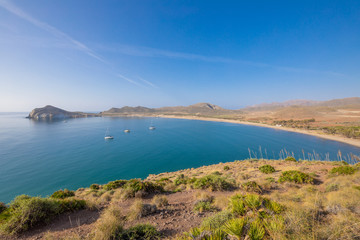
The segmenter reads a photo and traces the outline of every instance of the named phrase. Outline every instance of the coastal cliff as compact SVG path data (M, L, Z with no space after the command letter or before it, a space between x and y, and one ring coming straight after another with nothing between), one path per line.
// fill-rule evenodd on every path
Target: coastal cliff
M76 118L93 116L97 116L97 114L86 113L80 112L71 112L49 105L48 105L42 108L36 108L31 111L27 118L32 119L37 119L35 120L42 119L57 119L72 118Z

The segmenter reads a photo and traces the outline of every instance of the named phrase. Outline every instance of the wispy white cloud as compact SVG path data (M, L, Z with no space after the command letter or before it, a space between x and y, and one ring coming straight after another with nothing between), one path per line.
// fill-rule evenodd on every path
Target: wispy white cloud
M49 41L49 39L42 39L40 38L32 39L33 44L35 41L37 44L42 46L50 44L52 46L56 46L62 48L73 48L78 50L86 54L91 57L96 59L106 64L109 64L93 50L88 47L84 44L76 40L67 34L52 26L48 24L33 17L12 3L6 0L0 0L0 6L18 17L21 18L37 27L46 31L55 36L58 41L54 42ZM115 76L133 84L140 87L147 87L132 79L131 79L120 74L115 74ZM155 88L156 86L150 82L143 79L139 77L140 80L149 85ZM17 36L17 40L22 40L21 36ZM6 25L2 24L0 25L4 27L9 27ZM45 40L48 44L43 44ZM27 37L26 40L30 40Z
M117 52L123 54L132 56L149 57L169 58L176 59L181 59L195 61L211 62L224 63L229 63L246 65L255 67L266 68L272 68L280 71L291 72L313 73L337 76L347 76L344 74L330 71L326 71L311 69L292 67L282 66L259 62L228 58L216 56L206 56L198 54L179 52L139 46L120 45L115 47L102 46L98 46L99 51L106 51Z
M158 86L157 86L151 82L142 78L143 77L137 76L138 80L139 79L148 85L154 88L158 88Z
M145 87L145 86L131 79L120 74L117 74L116 76L133 84L141 87Z
M106 63L107 62L91 49L89 48L84 44L74 39L65 33L52 26L33 17L28 14L18 7L12 3L6 0L0 0L0 7L4 8L5 9L11 13L21 18L37 27L42 29L50 33L56 37L60 39L64 40L72 44L75 48L96 59L102 62Z

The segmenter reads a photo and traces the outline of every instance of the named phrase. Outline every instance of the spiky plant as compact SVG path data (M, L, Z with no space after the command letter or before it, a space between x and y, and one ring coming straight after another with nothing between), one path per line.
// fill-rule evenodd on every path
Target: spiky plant
M261 205L261 199L259 195L251 194L247 195L246 195L244 200L246 205L253 210L254 210L258 209Z
M248 232L248 235L251 240L262 240L264 238L265 234L265 230L261 222L257 220L258 221L255 221L250 224L250 228Z
M226 233L235 237L239 240L242 239L243 236L245 231L245 227L248 221L247 219L243 217L244 218L237 218L229 220L226 224L224 224L223 228Z

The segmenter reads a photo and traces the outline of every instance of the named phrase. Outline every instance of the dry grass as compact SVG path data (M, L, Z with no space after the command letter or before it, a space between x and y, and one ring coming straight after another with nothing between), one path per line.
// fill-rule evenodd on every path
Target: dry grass
M155 195L152 200L152 202L155 206L156 204L156 207L164 207L168 205L168 200L166 196L164 195Z
M151 204L147 204L143 203L143 201L139 199L136 199L130 209L129 213L127 217L128 220L135 220L153 213L156 212L157 208L156 205Z
M122 215L122 212L119 206L115 205L111 205L107 208L106 208L97 221L96 224L94 231L92 233L94 237L94 240L104 240L115 239L117 234L121 232L123 228L122 227L124 223L124 219Z

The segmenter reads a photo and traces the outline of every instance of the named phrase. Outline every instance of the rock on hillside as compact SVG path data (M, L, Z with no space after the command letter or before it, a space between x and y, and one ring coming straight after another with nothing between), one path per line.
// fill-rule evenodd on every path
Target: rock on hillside
M90 116L94 116L97 114L90 114L79 112L70 112L50 105L48 105L42 108L34 108L28 116L28 118L33 119L57 119L70 118L85 117Z

